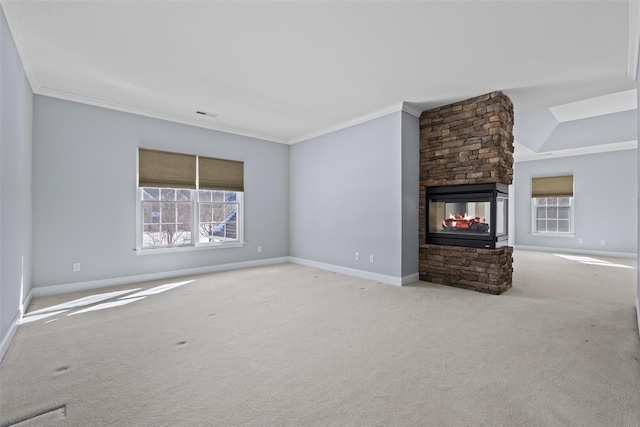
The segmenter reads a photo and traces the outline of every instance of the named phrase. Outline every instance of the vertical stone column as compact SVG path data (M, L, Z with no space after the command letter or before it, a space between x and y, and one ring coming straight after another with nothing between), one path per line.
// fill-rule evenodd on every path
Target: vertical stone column
M493 92L481 96L423 112L420 118L420 205L419 218L420 262L419 267L420 279L497 294L511 287L512 247L493 250L464 248L452 249L452 247L426 244L426 186L491 183L511 184L513 179L513 107L510 99L500 92ZM475 265L462 271L452 271L457 267L441 260L441 253L447 247L451 255L462 249L469 251L482 251L482 258L487 266ZM496 259L490 259L493 253Z

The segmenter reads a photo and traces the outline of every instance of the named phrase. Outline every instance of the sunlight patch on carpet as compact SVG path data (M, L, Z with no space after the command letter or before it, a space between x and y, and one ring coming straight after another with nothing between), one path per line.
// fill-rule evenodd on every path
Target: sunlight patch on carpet
M627 266L622 264L617 264L602 260L590 257L558 254L554 254L555 256L582 263L583 264L602 266L609 267L615 267L620 268L633 269L634 267Z
M20 427L39 426L46 425L50 422L63 419L66 417L66 405L61 405L56 407L37 412L16 420L1 424L0 427Z
M24 317L20 320L20 324L24 324L39 320L50 317L69 311L68 309L64 310L61 310L48 313L44 313L40 314L32 315L31 314Z
M38 314L61 310L90 305L111 298L139 290L139 288L103 293L91 295L81 298L63 303L38 310L29 313L25 316L30 316Z
M114 307L121 306L146 298L144 297L140 297L138 298L134 298L99 304L94 306L90 307L74 312L67 314L68 317L73 315L85 313L93 311L101 310Z
M152 288L129 295L120 298L120 299L133 298L143 296L147 296L161 293L190 283L194 282L194 280L188 280L190 281L185 281L168 284L163 285Z
M57 315L78 307L87 307L67 314L69 316L126 305L143 299L149 296L159 294L185 285L193 282L196 280L189 280L166 284L140 291L141 288L137 288L111 292L95 294L63 303L41 309L28 313L20 320L20 324L25 324ZM116 297L121 297L116 301L99 303Z

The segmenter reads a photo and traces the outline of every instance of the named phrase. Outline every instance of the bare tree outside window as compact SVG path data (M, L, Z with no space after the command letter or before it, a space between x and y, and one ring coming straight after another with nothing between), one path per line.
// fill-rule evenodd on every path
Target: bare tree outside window
M192 210L191 194L190 190L177 189L143 188L143 247L161 247L185 245L191 244L192 240L191 234Z
M142 187L141 191L142 223L142 248L161 248L183 246L211 245L229 243L237 243L240 239L240 213L241 193L232 191L210 190L200 190Z
M199 212L200 242L215 242L238 241L237 229L238 213L239 205L237 202L237 193L231 191L201 190L198 192L199 204Z

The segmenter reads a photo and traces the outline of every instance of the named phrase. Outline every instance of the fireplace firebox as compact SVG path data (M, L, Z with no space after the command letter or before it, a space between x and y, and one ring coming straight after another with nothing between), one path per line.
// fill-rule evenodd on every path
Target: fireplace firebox
M499 248L508 245L508 186L500 183L452 185L426 187L427 226L426 235L426 244L458 246L491 249Z

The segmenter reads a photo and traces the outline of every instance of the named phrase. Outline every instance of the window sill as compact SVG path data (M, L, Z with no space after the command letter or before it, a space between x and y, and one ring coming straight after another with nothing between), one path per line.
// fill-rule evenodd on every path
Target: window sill
M191 246L172 247L164 248L158 248L136 249L133 251L138 255L151 255L171 253L176 253L196 251L228 248L232 248L243 247L245 244L245 242L239 242L237 243L232 243L211 245Z
M535 237L556 237L569 238L573 238L575 237L575 233L548 233L532 232L531 235Z

